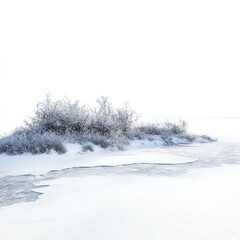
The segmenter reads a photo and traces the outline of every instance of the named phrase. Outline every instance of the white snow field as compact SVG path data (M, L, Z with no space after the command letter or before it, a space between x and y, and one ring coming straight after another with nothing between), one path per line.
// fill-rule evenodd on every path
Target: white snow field
M40 239L53 240L77 240L81 239L88 240L190 240L240 240L240 234L240 140L240 132L232 131L226 133L222 131L218 142L212 143L168 147L139 145L122 152L101 151L91 154L80 154L77 145L68 145L71 151L61 156L56 154L37 156L26 155L10 157L0 156L1 175L0 180L0 235L3 240L36 240ZM222 129L226 130L227 126L238 126L239 120L234 124L214 123L213 134Z
M83 239L88 240L102 239L106 240L110 239L123 240L148 239L157 240L161 239L172 240L206 240L210 239L223 240L239 240L240 232L240 197L239 176L240 166L228 166L223 168L195 170L190 174L175 177L157 176L136 176L132 175L116 176L91 176L68 178L63 178L51 181L51 186L40 190L45 193L37 202L23 203L0 209L0 229L1 239L10 240L54 239L61 240L70 239L74 240Z

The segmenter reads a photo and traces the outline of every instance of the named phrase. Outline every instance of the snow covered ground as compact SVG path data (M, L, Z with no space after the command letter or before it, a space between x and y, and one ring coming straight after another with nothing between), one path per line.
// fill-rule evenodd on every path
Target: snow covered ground
M41 189L44 193L37 202L24 203L0 209L0 232L2 239L8 240L53 239L61 240L70 239L74 240L83 239L87 240L104 239L126 240L147 239L157 240L161 239L172 240L207 240L211 239L222 240L239 240L240 232L240 198L239 177L240 165L221 168L214 168L202 170L197 169L188 174L181 175L176 177L137 175L95 176L89 176L69 178L62 178L51 181L51 187Z
M60 156L53 154L49 156L16 156L12 157L0 156L1 175L0 180L0 233L1 239L8 240L48 239L61 240L66 239L103 240L141 240L146 239L157 240L161 239L168 240L240 240L240 184L240 133L226 129L230 125L212 123L212 133L219 132L220 140L215 143L198 145L163 147L154 148L144 145L140 148L131 148L127 151L119 152L105 152L99 151L93 154L80 154L78 148L74 145L69 146L71 150L68 154ZM235 129L239 125L236 120ZM218 131L223 128L226 132ZM211 131L207 132L211 135Z

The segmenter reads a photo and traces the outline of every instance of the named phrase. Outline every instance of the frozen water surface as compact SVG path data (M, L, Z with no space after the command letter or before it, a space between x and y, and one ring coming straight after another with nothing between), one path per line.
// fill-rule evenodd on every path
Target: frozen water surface
M36 201L41 193L40 187L44 187L43 182L47 181L51 186L51 180L64 177L96 176L119 175L131 174L138 175L154 175L173 176L190 171L194 168L205 168L221 166L223 164L240 164L240 142L220 142L201 144L165 147L160 147L156 149L148 149L140 150L134 154L135 158L142 160L139 162L121 162L121 155L115 154L113 158L119 158L116 164L104 164L88 166L78 166L56 170L52 170L45 174L36 176L32 175L25 175L5 176L0 178L0 206L6 206L21 202ZM176 159L180 158L182 161L169 163L169 156ZM156 155L159 155L159 158L164 158L165 155L167 159L159 162L156 161ZM122 158L131 157L131 152L129 155L126 151ZM155 152L153 160L151 158Z

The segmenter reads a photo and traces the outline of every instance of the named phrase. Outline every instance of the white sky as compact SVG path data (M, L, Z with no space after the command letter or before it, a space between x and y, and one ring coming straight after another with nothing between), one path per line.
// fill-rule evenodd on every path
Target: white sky
M29 0L1 0L1 40L0 121L10 124L19 122L31 115L36 103L44 98L47 93L52 93L54 98L60 98L67 96L71 99L92 104L95 99L102 95L108 96L117 105L125 101L129 101L132 107L146 117L240 117L240 97L238 84L240 79L240 0L222 0L181 1L177 0L157 1L148 0L144 1L123 0L119 1L93 0L82 1L78 0L43 0L39 1Z

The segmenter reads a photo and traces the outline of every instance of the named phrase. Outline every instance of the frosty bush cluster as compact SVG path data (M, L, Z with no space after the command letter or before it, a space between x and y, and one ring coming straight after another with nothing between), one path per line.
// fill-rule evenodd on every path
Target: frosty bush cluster
M178 123L175 123L167 121L163 123L146 124L141 126L136 127L134 132L140 134L138 133L145 135L159 135L163 137L166 136L166 137L169 136L174 135L185 134L187 131L187 125L185 121L181 120L180 119Z
M190 142L191 136L186 134L187 128L186 122L181 120L177 123L166 122L162 124L154 124L140 125L136 123L140 116L136 112L130 109L129 104L125 104L120 108L114 108L108 98L104 97L97 99L97 108L91 108L86 105L80 105L79 102L72 102L66 98L54 102L49 95L45 100L39 103L36 108L34 115L30 120L26 122L25 126L15 131L10 135L0 139L0 153L13 154L33 153L32 154L48 153L53 150L59 153L66 153L64 142L76 142L82 145L82 151L94 151L94 145L98 145L102 148L115 147L122 150L124 145L128 144L129 140L140 139L152 139L152 136L160 136L169 145L169 137L174 136L185 136Z
M34 132L28 130L23 128L15 131L9 136L0 139L0 153L5 153L10 155L14 155L26 153L36 154L49 153L53 150L57 152L58 153L65 153L66 151L62 138L53 133L45 133L41 134Z
M85 135L88 134L98 134L106 136L114 136L123 134L131 129L138 116L135 112L130 109L128 104L124 104L123 108L115 109L106 97L103 97L97 100L98 107L92 109L85 105L80 106L78 102L72 102L68 99L64 99L59 101L52 101L49 95L45 100L37 105L37 108L35 112L35 116L27 123L28 129L39 133L52 132L58 135L75 134Z

